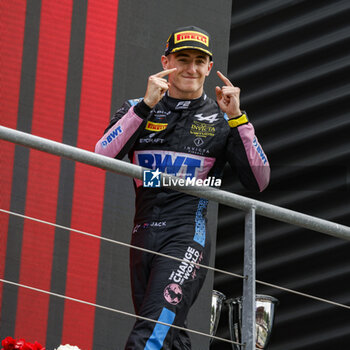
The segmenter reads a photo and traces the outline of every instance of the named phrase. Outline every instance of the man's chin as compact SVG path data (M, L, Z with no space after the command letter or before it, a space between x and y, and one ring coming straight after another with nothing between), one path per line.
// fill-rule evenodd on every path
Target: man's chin
M202 92L201 87L200 87L196 84L181 84L180 86L178 85L173 91L174 95L177 95L178 98L191 99L196 98L201 96ZM170 96L172 95L171 93Z
M182 91L183 91L187 93L195 93L199 90L201 89L195 84L185 84L184 86L183 84Z

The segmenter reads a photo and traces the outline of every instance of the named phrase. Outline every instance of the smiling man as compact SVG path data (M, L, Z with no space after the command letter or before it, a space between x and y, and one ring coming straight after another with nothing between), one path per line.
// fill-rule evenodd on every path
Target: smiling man
M169 75L169 81L171 88L171 96L175 98L184 99L193 99L198 98L202 95L205 78L209 75L213 65L213 61L209 61L209 56L198 50L188 49L188 50L176 52L162 57L162 64L165 69L169 69L176 68L176 70Z
M164 70L149 77L144 98L127 100L113 117L102 138L97 142L95 152L120 159L127 154L133 163L156 171L151 178L150 185L159 171L187 179L200 179L219 178L227 160L245 188L261 192L268 184L270 176L269 162L255 135L254 128L240 108L240 89L236 87L222 73L216 72L222 87L216 86L216 102L204 93L204 82L213 67L211 38L207 32L194 26L176 29L168 38L164 55L160 58ZM165 186L147 186L135 178L136 208L131 244L182 259L182 263L165 257L130 249L131 280L133 301L136 313L140 316L168 324L185 327L189 309L196 299L205 279L207 270L198 266L199 264L209 265L210 237L207 231L207 221L206 216L207 200L174 191ZM188 334L170 326L138 318L130 334L125 349L142 350L187 350L192 348Z

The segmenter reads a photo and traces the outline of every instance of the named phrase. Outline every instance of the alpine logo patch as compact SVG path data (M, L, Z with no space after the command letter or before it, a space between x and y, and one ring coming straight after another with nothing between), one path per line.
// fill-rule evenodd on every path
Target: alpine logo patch
M203 121L211 123L215 123L214 122L219 120L219 118L217 118L218 114L219 113L211 114L213 115L203 116L203 113L198 114L194 115L195 119L196 117L198 121Z

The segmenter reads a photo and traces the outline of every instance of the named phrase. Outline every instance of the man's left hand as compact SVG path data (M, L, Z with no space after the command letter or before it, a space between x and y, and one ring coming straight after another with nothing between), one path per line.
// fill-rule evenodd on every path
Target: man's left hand
M220 88L218 85L216 88L216 92L217 102L221 110L226 113L229 118L233 118L241 115L242 113L240 109L240 89L232 84L229 79L224 76L221 72L217 71L218 76L222 80L225 85Z

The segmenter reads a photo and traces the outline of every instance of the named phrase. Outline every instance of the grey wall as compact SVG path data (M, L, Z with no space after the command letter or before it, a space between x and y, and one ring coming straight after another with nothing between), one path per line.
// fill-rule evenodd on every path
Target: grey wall
M232 10L229 64L229 76L241 89L241 102L255 128L258 137L267 155L272 169L270 186L262 193L253 195L244 190L228 171L225 178L227 190L345 225L350 226L349 204L350 192L350 106L349 102L350 44L350 29L349 24L350 2L340 0L328 1L288 0L284 1L262 0L234 0ZM261 217L257 217L257 279L350 306L350 294L347 286L350 279L350 242ZM281 301L276 312L275 326L268 350L341 350L350 348L350 325L349 310L257 284L257 293L273 295ZM234 209L219 205L218 234L216 258L216 267L238 273L242 273L244 216ZM243 286L239 280L216 273L214 286L229 298L241 295ZM217 335L229 338L228 319L228 309L224 307ZM232 346L219 342L214 342L211 349L230 350Z

